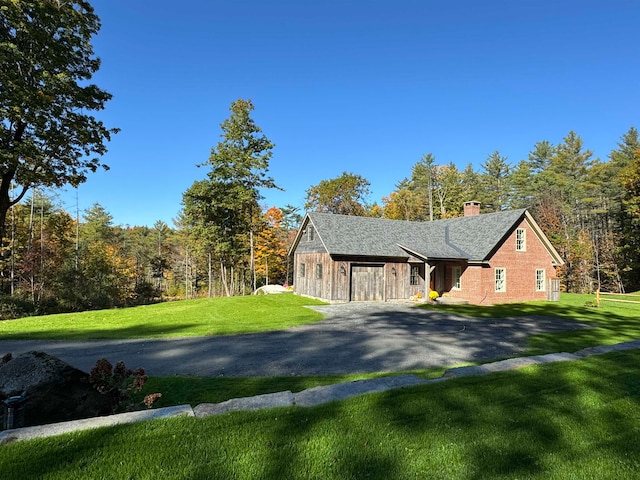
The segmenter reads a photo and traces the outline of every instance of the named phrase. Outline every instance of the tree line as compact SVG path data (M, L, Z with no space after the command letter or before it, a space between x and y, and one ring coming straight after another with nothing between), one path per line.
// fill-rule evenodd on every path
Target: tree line
M35 312L44 313L123 306L175 298L248 294L262 284L290 282L291 266L287 253L302 217L299 208L288 205L266 209L261 191L280 188L267 172L274 145L251 118L253 102L240 99L231 104L229 117L221 125L221 137L202 166L208 169L206 179L195 181L183 194L182 209L172 228L163 222L148 226L125 227L114 225L111 215L99 204L75 216L56 205L51 191L66 185L77 186L99 168L109 169L100 159L118 128L107 127L95 116L112 97L90 81L101 65L90 42L100 29L100 20L87 0L3 2L0 11L0 99L0 316L5 318ZM559 273L567 291L591 291L596 288L619 291L640 289L640 143L634 126L624 134L605 162L593 157L578 134L570 131L557 145L545 140L536 143L527 157L513 164L497 151L489 154L477 172L471 163L460 171L455 163L440 164L430 152L423 156L380 204L368 202L370 182L364 177L348 172L308 188L304 209L346 214L427 221L461 215L463 201L480 200L485 212L528 207L567 263Z
M285 284L291 281L291 260L287 255L302 217L300 210L289 205L279 208L261 206L260 188L277 188L274 180L267 175L272 144L251 118L253 103L245 99L231 103L231 116L221 124L221 140L212 150L209 160L201 165L209 168L206 179L196 181L183 194L182 208L173 228L160 220L151 227L114 225L111 215L98 203L76 219L39 190L10 209L5 228L7 232L0 281L5 316L126 306L173 299L251 294L260 285L271 283ZM470 163L461 171L454 163L438 164L433 154L425 154L380 204L368 202L370 183L365 177L347 172L307 188L305 210L419 221L430 221L461 216L463 201L480 200L484 213L527 207L567 263L558 271L566 292L591 292L598 288L614 291L628 291L640 288L640 139L634 126L623 135L607 161L596 160L575 132L569 132L557 146L547 141L536 142L527 158L513 164L498 152L490 153L477 171Z

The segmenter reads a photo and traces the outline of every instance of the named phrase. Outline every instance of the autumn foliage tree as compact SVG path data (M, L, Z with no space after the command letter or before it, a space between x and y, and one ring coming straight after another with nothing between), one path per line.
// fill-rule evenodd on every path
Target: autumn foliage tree
M256 265L256 274L260 280L262 278L264 284L281 284L286 283L287 263L287 247L288 234L287 230L282 227L283 215L281 210L275 207L268 209L264 216L265 220L264 226L257 236L256 243L255 261Z

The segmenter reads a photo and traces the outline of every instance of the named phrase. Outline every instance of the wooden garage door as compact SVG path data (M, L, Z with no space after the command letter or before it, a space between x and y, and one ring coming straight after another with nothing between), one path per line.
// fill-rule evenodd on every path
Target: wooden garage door
M384 301L384 281L383 266L360 266L354 265L351 269L351 301Z

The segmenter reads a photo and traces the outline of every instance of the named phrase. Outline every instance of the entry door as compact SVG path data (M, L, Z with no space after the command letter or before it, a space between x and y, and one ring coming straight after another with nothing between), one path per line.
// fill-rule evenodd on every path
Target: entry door
M384 301L384 270L382 265L370 266L362 266L354 265L351 269L351 301Z

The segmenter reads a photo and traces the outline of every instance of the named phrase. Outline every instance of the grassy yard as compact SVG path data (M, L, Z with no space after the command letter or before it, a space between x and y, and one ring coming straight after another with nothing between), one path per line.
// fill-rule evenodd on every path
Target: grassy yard
M640 383L637 376L640 366L640 350L609 354L578 361L535 366L488 376L456 379L440 383L370 395L313 408L285 408L256 412L237 412L207 419L179 418L102 429L7 445L0 448L0 478L82 479L87 478L245 479L316 478L329 479L484 478L640 478ZM320 320L321 316L303 305L321 303L291 295L276 295L176 302L137 308L31 318L0 322L0 339L53 338L65 339L162 337L238 333L278 329ZM640 305L605 303L599 308L585 306L595 296L563 295L559 303L538 302L487 307L463 306L439 306L435 308L482 318L506 318L527 315L556 316L594 325L591 329L531 337L529 354L576 350L593 345L608 344L640 338ZM299 391L314 386L370 377L378 375L353 375L317 377L225 378L166 377L150 379L142 393L162 392L161 405L214 403L231 398L285 390ZM429 377L440 376L443 370L413 372Z
M49 479L258 479L481 479L586 479L640 478L640 384L636 378L640 367L640 351L627 351L577 361L535 366L481 377L473 377L359 397L314 408L284 408L255 412L238 412L205 419L179 418L80 432L62 436L7 445L0 448L0 477L7 480L28 478Z
M322 314L304 307L308 305L321 305L325 303L286 293L277 295L265 295L203 299L169 302L145 306L33 317L0 322L0 340L35 339L49 339L72 340L97 339L163 338L186 336L200 336L260 332L283 329L322 320Z
M286 391L298 392L313 387L341 383L358 380L411 373L424 378L437 378L442 376L446 370L444 367L417 371L390 373L356 374L315 376L257 377L202 377L178 376L150 377L141 391L132 393L133 400L142 406L142 401L145 395L158 392L162 393L162 397L154 403L154 408L161 407L188 404L195 406L201 403L218 403L234 398L249 397L262 394Z
M537 302L502 304L491 306L453 305L441 305L433 306L427 305L421 308L430 308L478 318L503 318L529 316L540 316L564 318L593 326L587 329L537 335L529 338L529 349L526 355L534 355L559 352L574 352L587 347L612 344L640 339L640 304L616 303L603 301L600 307L586 306L594 302L596 295L562 294L560 302Z

